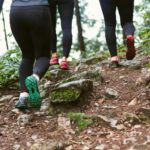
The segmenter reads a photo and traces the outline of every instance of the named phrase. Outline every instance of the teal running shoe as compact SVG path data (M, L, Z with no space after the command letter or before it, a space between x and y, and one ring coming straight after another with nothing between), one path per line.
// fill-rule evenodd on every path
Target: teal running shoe
M25 83L26 86L28 90L29 94L29 99L28 100L30 107L35 108L40 108L41 106L41 99L40 94L38 88L38 82L34 76L30 76L26 78Z

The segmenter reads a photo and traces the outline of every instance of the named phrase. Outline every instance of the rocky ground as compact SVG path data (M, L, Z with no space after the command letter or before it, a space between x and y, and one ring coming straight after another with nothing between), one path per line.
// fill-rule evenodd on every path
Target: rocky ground
M74 67L69 71L63 72L59 70L52 70L41 83L40 88L41 94L43 98L42 106L40 110L26 110L22 112L14 108L15 103L18 98L18 90L5 89L0 91L1 98L0 99L0 150L150 150L150 93L149 84L150 80L149 63L149 58L147 57L141 56L132 61L121 60L121 66L118 68L111 68L107 60L100 61L100 58L93 58L86 60L81 64Z

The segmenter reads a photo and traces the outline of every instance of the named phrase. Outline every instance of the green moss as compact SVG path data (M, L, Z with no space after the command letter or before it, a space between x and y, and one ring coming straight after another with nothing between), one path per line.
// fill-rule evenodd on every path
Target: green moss
M92 118L91 118L83 113L76 113L71 112L67 114L69 115L68 116L72 122L73 120L77 126L77 128L79 131L83 130L89 126L92 125L93 121Z
M106 51L102 52L102 59L104 60L110 57L109 51Z
M87 78L92 79L96 79L100 77L101 76L99 72L97 70L96 72L92 72L91 74L91 72L87 73L86 77L87 75Z
M45 75L44 74L44 78L48 79L51 78L52 75L50 71L47 71Z
M149 69L150 67L150 63L149 61L146 65L146 68Z
M52 102L64 102L62 101L66 102L73 101L79 98L81 92L79 91L81 90L73 89L61 89L59 90L53 91L50 95Z

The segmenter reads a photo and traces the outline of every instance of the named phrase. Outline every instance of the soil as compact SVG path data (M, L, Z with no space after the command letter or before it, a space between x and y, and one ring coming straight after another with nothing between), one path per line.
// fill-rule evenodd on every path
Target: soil
M133 125L125 121L123 113L126 112L136 114L138 109L142 107L150 108L149 97L149 90L144 83L139 85L136 82L136 81L143 78L142 69L132 70L126 67L116 68L110 68L106 65L102 65L102 73L104 77L104 81L102 84L95 86L92 93L87 99L87 104L86 101L79 103L75 106L69 109L66 105L66 110L58 114L51 116L47 114L39 115L35 115L36 109L29 112L25 112L25 114L30 114L32 118L29 123L25 126L21 126L17 123L17 119L20 114L14 113L12 111L14 108L15 100L6 101L4 105L0 107L0 150L10 150L15 149L14 145L19 145L20 149L28 150L32 144L38 141L36 140L42 139L43 141L47 141L51 140L56 141L61 141L65 142L68 147L73 150L95 150L96 148L101 150L104 145L104 150L129 150L133 147L138 150L141 146L141 150L147 150L150 149L150 145L146 143L150 138L150 124L138 123ZM124 125L126 128L119 130L106 126L102 126L101 124L94 124L83 130L79 132L76 132L76 127L72 125L71 133L66 133L66 130L59 129L57 124L57 120L60 114L63 115L68 111L82 112L86 114L93 114L106 116L110 118L115 118L119 123ZM107 88L111 88L117 91L119 96L116 98L111 99L105 98L105 92ZM14 96L18 96L18 91L14 90L8 90L6 89L1 91L2 95L13 94ZM127 105L135 98L137 102L131 106ZM146 148L140 145L146 144ZM65 110L65 105L63 106Z

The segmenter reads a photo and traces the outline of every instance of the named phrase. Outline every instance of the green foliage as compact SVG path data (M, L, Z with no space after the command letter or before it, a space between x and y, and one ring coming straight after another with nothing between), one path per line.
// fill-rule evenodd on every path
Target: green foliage
M150 55L150 51L149 53L150 47L150 26L149 28L150 20L150 10L149 12L150 7L149 0L145 0L143 4L143 9L144 11L142 16L143 18L143 23L140 29L139 35L140 41L141 39L141 44L140 48L143 54L148 55Z
M6 86L12 85L12 83L14 83L17 79L18 81L18 69L20 61L21 55L19 50L11 50L7 51L3 56L0 56L0 88L2 88Z
M149 62L146 64L146 68L149 69L150 69L150 62Z
M71 112L67 114L69 115L68 116L70 119L72 121L76 124L79 131L83 130L89 126L93 123L92 119L83 113L75 113Z

